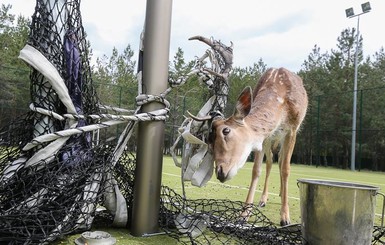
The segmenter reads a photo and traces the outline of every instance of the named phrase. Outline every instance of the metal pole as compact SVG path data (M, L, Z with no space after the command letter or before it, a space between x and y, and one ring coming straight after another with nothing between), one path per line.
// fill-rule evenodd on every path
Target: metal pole
M354 83L353 100L353 104L352 133L351 157L351 170L353 171L355 170L355 166L356 138L356 117L357 97L357 88L358 68L358 63L359 37L359 15L358 15L356 40L356 44L355 59L354 63L355 67L354 74Z
M133 236L146 236L152 233L158 233L158 222L160 203L160 198L164 135L165 122L161 121L152 121L148 122L140 122L138 129L138 138L137 165L135 170L134 193L132 212L132 216L131 231ZM144 41L143 76L143 83L142 92L148 94L157 95L167 90L169 53L171 26L172 0L147 0ZM165 107L164 105L157 102L153 102L142 107L142 112L148 112Z
M321 96L319 94L317 97L317 105L318 103L317 112L317 157L316 166L317 168L320 164L320 132L320 100Z
M358 158L359 161L358 164L359 171L361 171L362 155L362 136L363 118L363 91L361 88L360 93L360 102L359 121L360 122L359 127L359 131L358 142L359 146L358 153L359 151Z

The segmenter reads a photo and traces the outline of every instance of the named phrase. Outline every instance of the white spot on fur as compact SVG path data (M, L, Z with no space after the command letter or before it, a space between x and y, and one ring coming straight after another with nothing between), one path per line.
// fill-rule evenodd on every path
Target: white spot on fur
M282 97L277 97L277 101L282 104L284 101Z
M270 76L265 80L270 80L270 79L273 75L276 69L273 69L271 73L270 72ZM275 80L276 79L273 79L273 83Z
M256 140L253 145L252 150L262 151L263 140Z

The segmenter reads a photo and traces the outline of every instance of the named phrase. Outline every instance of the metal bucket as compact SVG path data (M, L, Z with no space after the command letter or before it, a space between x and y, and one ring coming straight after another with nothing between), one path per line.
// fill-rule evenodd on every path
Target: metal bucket
M300 191L301 225L302 233L304 240L304 244L316 245L321 244L329 244L338 245L347 244L351 245L355 244L360 245L371 244L374 221L376 194L378 193L379 187L351 183L331 181L303 179L298 179L298 183Z

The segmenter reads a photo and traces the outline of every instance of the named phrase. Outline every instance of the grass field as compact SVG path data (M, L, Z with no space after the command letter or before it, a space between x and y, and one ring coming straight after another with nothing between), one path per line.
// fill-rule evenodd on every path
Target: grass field
M289 185L289 200L291 220L292 223L300 223L300 203L299 199L300 195L297 183L297 179L314 179L331 180L357 183L380 187L380 192L385 193L385 173L365 171L354 171L322 167L308 166L292 164ZM248 162L238 173L233 179L223 184L221 183L213 176L206 186L201 188L195 187L188 183L185 183L186 196L188 199L207 198L228 199L236 201L244 201L246 197L251 176L251 169L253 164ZM270 220L278 225L279 221L280 200L279 193L279 176L278 165L274 163L271 173L269 188L269 197L267 205L261 210ZM126 245L137 244L176 244L175 240L166 236L160 236L144 238L136 238L131 236L128 230L122 229L102 229L113 235L118 240L118 244ZM173 162L171 157L165 157L163 161L163 165L162 184L173 188L177 193L182 194L182 187L180 177L180 168L176 167ZM382 211L383 198L378 195L376 205L376 215L375 224L380 226L381 222L380 216ZM255 199L255 203L258 203L263 186L265 169L263 169L263 176L260 180ZM74 240L81 235L77 234L66 238L54 244L74 244Z
M385 193L385 173L364 171L354 171L340 169L310 166L291 164L291 173L289 181L289 199L291 219L291 223L300 223L300 204L299 200L300 196L299 189L297 185L297 179L314 179L331 180L357 183L380 187L380 192ZM206 186L201 188L195 187L188 183L185 183L186 196L188 199L203 198L209 198L228 199L238 201L244 201L248 191L253 163L248 162L238 173L232 180L222 184L213 176ZM274 164L272 168L269 186L269 199L267 205L260 210L270 219L278 225L280 220L279 213L280 208L279 185L280 185L278 164ZM176 168L171 158L165 156L163 166L163 184L172 187L179 193L182 193L180 178L180 168ZM376 223L379 224L382 210L382 197L378 195L376 205ZM265 169L263 169L263 175L259 182L255 199L256 205L259 201L260 195L263 188Z

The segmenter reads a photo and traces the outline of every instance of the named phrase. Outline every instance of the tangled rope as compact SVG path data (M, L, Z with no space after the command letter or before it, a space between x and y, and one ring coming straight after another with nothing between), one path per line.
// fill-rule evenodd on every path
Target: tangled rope
M15 244L40 244L55 240L63 235L90 229L96 216L98 207L104 207L111 218L111 225L125 227L129 220L132 197L133 179L136 159L127 146L136 121L166 120L170 105L165 98L169 90L159 95L138 95L136 110L119 109L99 103L91 77L87 54L87 45L81 21L79 1L62 1L38 0L32 20L31 31L27 45L20 51L20 58L31 66L31 111L25 116L3 128L0 133L0 243ZM111 142L106 138L99 137L101 132L110 127L123 123L128 124L116 143ZM163 103L166 108L148 113L139 113L142 105L154 101Z

